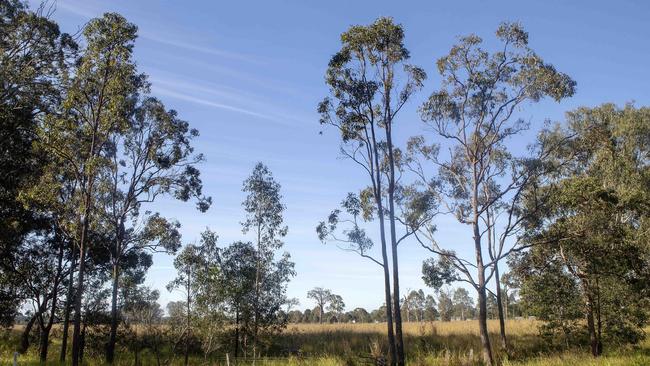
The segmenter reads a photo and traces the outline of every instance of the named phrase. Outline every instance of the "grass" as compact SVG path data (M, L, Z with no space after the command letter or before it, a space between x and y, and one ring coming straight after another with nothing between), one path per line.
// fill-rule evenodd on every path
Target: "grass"
M254 362L260 366L277 366L281 365L298 366L338 366L371 365L374 357L386 353L384 335L386 324L290 324L282 334L275 336L267 353L270 357ZM562 353L554 352L537 336L537 322L530 320L511 320L507 324L511 350L506 354L493 345L498 363L504 366L601 366L650 365L650 341L646 340L641 345L617 350L607 350L603 356L597 359L592 358L586 349L578 349ZM405 323L403 329L406 347L407 364L416 366L435 365L463 366L480 365L480 342L476 321L457 321L451 322ZM0 365L10 364L17 341L17 331L0 337ZM191 357L191 365L226 365L222 354L217 358L206 359L200 356ZM19 358L19 365L39 365L34 345L31 352ZM117 356L116 365L134 365L133 355L121 351ZM145 350L141 355L142 365L155 364L153 355ZM497 342L498 323L490 320L489 326L493 342ZM50 358L57 359L60 342L56 339L52 343ZM101 364L101 357L86 360L89 365ZM182 365L182 358L179 354L173 361L171 365ZM300 356L287 356L300 351ZM252 364L239 361L239 365ZM59 365L57 361L47 365Z

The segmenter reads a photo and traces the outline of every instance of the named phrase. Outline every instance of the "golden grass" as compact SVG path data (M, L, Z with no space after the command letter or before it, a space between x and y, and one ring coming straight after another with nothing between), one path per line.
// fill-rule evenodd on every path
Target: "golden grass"
M403 333L406 335L421 335L423 331L435 329L435 332L440 335L479 335L478 325L476 320L467 320L465 321L457 321L443 322L439 321L429 322L417 322L403 323ZM341 331L355 333L366 333L371 332L381 334L386 333L386 323L359 323L309 324L288 324L286 332L291 333L317 333ZM508 333L514 335L524 335L537 334L537 327L540 322L533 320L507 320L506 327ZM488 320L488 328L490 333L497 333L499 330L499 325L497 320Z
M386 353L385 323L361 324L290 324L283 333L274 337L267 352L270 357L256 361L255 365L274 366L286 365L295 366L337 366L370 365L371 357ZM493 320L488 323L492 337L495 356L499 364L505 366L599 366L650 365L650 341L645 341L639 346L616 350L606 350L606 355L597 359L591 358L586 349L563 353L553 352L538 336L538 322L531 320L510 320L506 325L512 349L507 354L498 349L498 322ZM403 328L408 366L431 366L435 365L458 366L480 365L480 340L476 321L454 321L448 322L404 323ZM205 358L195 354L191 359L191 365L225 365L223 354ZM0 364L10 364L13 352L12 346L5 344L0 350ZM132 355L124 350L118 354L116 365L133 365ZM20 358L20 365L38 365L37 357L34 350ZM141 355L143 365L155 364L151 354L145 350ZM55 360L58 353L58 340L53 340L51 358ZM14 331L14 336L2 338L0 342L15 342L18 332ZM103 364L101 359L89 359L87 365ZM177 365L183 364L180 354L172 364ZM299 350L301 356L287 356ZM240 366L249 365L251 362L238 362Z

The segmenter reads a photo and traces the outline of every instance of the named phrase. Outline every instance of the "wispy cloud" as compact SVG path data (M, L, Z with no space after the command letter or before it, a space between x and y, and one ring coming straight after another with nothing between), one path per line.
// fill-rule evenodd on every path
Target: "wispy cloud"
M224 60L211 59L208 57L192 57L182 53L169 52L165 50L160 54L164 54L164 58L146 60L148 64L160 69L169 69L170 65L178 66L195 72L199 71L208 77L214 77L218 75L221 79L225 79L235 81L239 84L254 86L255 90L270 90L297 97L304 96L304 91L294 85L290 85L282 78L272 77L278 74L273 68L263 67L244 67L241 62L235 64L222 62Z
M233 101L240 103L249 103L254 99L259 99L261 96L235 88L222 85L217 85L210 83L199 83L189 79L188 77L183 77L173 76L157 69L149 70L153 74L149 79L154 86L162 86L162 88L176 90L180 89L198 93L206 94Z
M238 113L247 115L271 121L285 125L291 125L284 119L259 112L213 101L174 91L164 88L154 86L153 88L156 93L197 104Z
M59 8L69 13L74 14L81 17L89 19L100 15L99 11L93 8L85 6L81 6L78 4L71 4L64 1L56 2L56 9L60 9ZM31 5L35 4L40 3L40 0L30 0Z
M141 32L140 37L154 42L174 47L197 52L229 58L232 59L260 64L265 62L258 57L250 55L226 50L225 50L204 45L191 43L185 40L176 40L151 34L147 32Z
M244 114L268 120L284 125L295 127L301 127L305 125L304 120L310 118L297 111L291 106L282 107L276 103L271 103L266 96L252 92L246 89L242 89L204 80L198 81L187 76L166 72L155 68L148 70L151 74L152 89L158 93L198 104Z
M219 56L229 58L235 60L259 64L266 63L260 57L222 49L202 44L197 44L184 39L176 39L166 36L162 29L153 29L149 26L146 26L146 31L139 31L139 37L154 42L186 50ZM56 6L66 12L88 19L100 16L106 9L95 6L90 3L71 3L62 1L56 3ZM42 0L30 0L33 7Z

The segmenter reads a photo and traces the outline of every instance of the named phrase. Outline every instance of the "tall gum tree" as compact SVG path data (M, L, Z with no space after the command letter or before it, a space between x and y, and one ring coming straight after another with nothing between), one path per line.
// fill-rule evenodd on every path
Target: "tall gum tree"
M516 208L530 176L538 173L537 159L516 159L508 150L505 142L529 126L515 115L524 102L537 102L547 95L557 101L574 94L575 82L545 62L528 47L528 35L518 23L502 23L495 34L502 44L502 49L491 54L481 48L482 39L475 35L463 36L447 55L438 60L437 65L443 81L442 88L431 95L429 99L421 108L422 119L435 133L435 137L442 140L441 145L427 145L422 137L413 138L409 143L410 151L421 158L411 161L413 170L424 183L432 181L425 173L431 168L437 169L441 187L441 199L447 211L453 214L460 223L471 227L473 239L474 260L463 259L452 250L441 248L433 237L433 230L422 230L415 236L424 247L439 256L446 267L460 274L456 278L470 283L477 290L479 313L478 318L484 361L488 366L494 363L487 326L487 284L496 271L498 262L516 248L506 246L520 222ZM495 209L503 213L505 226L494 224ZM502 230L503 241L488 244L488 238L498 236L493 230ZM439 153L442 142L449 151L449 159L440 158ZM492 259L485 258L485 251L492 251L496 248ZM423 167L422 159L432 166Z
M375 262L383 267L384 275L390 360L392 364L404 365L404 350L402 333L399 290L398 241L395 224L395 189L396 185L393 128L396 116L412 95L420 89L426 76L423 69L407 64L409 53L404 44L404 32L402 26L395 24L391 18L380 18L368 26L354 26L341 35L342 47L330 60L325 78L333 98L327 98L319 104L318 110L321 115L321 124L331 125L340 130L342 140L341 151L343 155L361 166L370 178L370 190L379 222L382 259ZM388 244L391 250L393 278L391 295L390 266L388 260ZM387 240L385 224L387 219L389 235ZM386 175L381 171L386 160ZM382 198L385 192L387 199L386 204Z
M125 131L121 134L115 136L112 142L114 151L110 167L104 180L106 194L103 202L105 206L102 210L114 233L113 245L108 249L111 255L112 277L111 325L106 357L108 364L113 362L119 314L117 304L120 269L123 261L130 255L140 255L146 252L159 252L174 253L180 246L180 236L177 229L178 224L169 221L158 214L142 213L142 206L155 201L158 197L168 195L185 202L192 198L198 199L197 208L203 212L207 210L211 202L210 198L202 197L202 183L196 165L203 160L202 155L195 154L190 142L198 135L198 131L190 128L188 122L178 119L176 111L168 111L160 101L151 97L144 97L133 114Z
M285 208L280 191L281 186L274 178L267 166L260 162L256 164L251 174L243 183L242 189L247 195L242 204L246 213L245 219L242 223L242 230L244 234L251 232L255 236L254 243L256 247L256 268L255 285L253 301L253 356L258 352L259 328L271 324L262 316L270 310L272 314L275 307L280 305L264 300L274 300L267 295L273 291L282 290L286 281L293 273L293 263L290 262L288 253L284 253L283 257L279 262L274 262L275 252L283 246L282 238L286 236L289 228L284 224L283 215ZM275 287L274 278L278 275L283 278ZM285 301L285 296L279 296L276 300L281 303Z
M78 238L77 245L79 253L76 290L72 352L72 365L77 366L80 362L80 342L82 302L84 291L87 254L92 247L90 240L90 233L96 213L95 204L97 193L97 183L101 174L111 162L109 157L112 137L123 132L126 127L138 93L145 81L143 76L137 74L135 63L132 59L132 50L137 30L136 26L127 22L122 16L109 12L102 17L91 20L84 28L83 35L86 44L77 63L73 75L66 86L66 94L62 104L62 116L48 119L40 132L40 140L47 149L65 162L65 166L77 182L78 198L69 202L77 205Z

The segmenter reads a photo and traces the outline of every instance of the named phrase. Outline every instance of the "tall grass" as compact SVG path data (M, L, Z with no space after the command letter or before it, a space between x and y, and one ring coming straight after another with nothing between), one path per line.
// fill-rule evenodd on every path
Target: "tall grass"
M339 366L372 365L375 360L386 353L385 323L368 324L290 324L284 332L272 339L265 358L256 360L231 360L231 365L288 366ZM497 347L498 325L496 321L489 321L489 329L492 334L495 354L499 364L506 366L565 366L572 365L599 366L650 365L650 342L646 341L639 346L616 350L608 350L604 356L598 359L593 359L586 348L563 353L549 348L538 336L537 322L530 320L511 320L506 323L511 348L506 352ZM403 328L405 340L407 363L414 366L437 365L459 366L480 365L480 342L478 328L475 321L456 321L450 322L405 323ZM0 339L0 365L11 364L12 354L16 347L18 331L2 335ZM207 358L195 354L191 359L191 365L226 365L225 355L220 354ZM20 365L39 365L36 350L20 357ZM117 354L116 365L134 365L133 355L124 351ZM140 353L141 365L155 365L155 359L149 351ZM60 340L54 338L50 351L51 359L57 360ZM88 365L102 364L101 357L86 360ZM171 365L182 365L182 355L172 360ZM47 365L59 365L57 361Z

